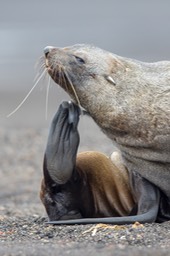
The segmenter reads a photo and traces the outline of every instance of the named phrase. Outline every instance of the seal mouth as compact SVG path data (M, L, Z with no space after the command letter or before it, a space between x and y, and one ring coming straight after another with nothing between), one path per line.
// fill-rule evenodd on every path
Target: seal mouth
M80 101L74 86L68 73L65 69L63 65L61 63L57 63L55 59L53 58L52 51L56 50L53 48L46 47L44 50L45 56L45 67L48 73L54 81L57 84L62 88L72 97L74 102L80 107L81 107Z

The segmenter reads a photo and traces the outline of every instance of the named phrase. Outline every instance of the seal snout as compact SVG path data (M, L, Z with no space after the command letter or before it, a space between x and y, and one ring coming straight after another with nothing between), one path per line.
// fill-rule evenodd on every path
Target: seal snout
M46 57L47 57L47 56L51 51L51 50L55 48L52 46L46 46L44 49L44 53Z

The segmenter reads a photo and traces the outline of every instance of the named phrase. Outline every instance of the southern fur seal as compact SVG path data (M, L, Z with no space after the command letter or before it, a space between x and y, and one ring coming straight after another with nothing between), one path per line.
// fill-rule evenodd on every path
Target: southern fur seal
M55 82L59 84L72 98L72 99L83 107L100 127L105 134L115 143L121 152L122 164L127 170L129 175L129 181L132 191L141 184L140 195L144 191L146 201L146 194L149 196L148 192L145 194L142 183L147 183L146 187L152 187L154 198L147 201L155 203L147 209L147 211L159 204L159 209L157 212L156 220L163 221L170 219L170 119L170 62L166 61L151 63L145 63L130 59L121 57L93 46L85 45L76 45L65 48L46 47L44 51L46 58L46 67L48 72ZM138 197L137 207L139 211L141 202ZM138 221L142 212L137 212ZM141 209L146 210L143 203ZM128 223L125 217L120 217L125 219L124 223ZM136 182L140 179L143 182ZM153 217L151 221L155 221Z

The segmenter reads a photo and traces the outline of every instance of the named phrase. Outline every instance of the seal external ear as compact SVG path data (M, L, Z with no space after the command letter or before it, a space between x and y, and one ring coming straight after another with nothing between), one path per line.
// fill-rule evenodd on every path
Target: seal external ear
M105 77L107 81L114 85L115 87L116 83L112 76L110 75L106 75Z
M79 117L80 111L78 106L71 102L63 102L60 106L58 110L53 119L50 130L44 158L46 168L45 168L52 180L58 184L64 184L70 179L75 164L77 151L79 143L79 136L77 128Z

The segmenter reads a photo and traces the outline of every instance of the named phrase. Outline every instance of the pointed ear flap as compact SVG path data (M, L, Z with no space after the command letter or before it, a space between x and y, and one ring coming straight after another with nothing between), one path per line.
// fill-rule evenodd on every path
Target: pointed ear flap
M116 83L112 76L110 75L106 75L105 77L107 81L114 85L115 87Z
M109 65L109 72L107 73L105 73L105 79L110 83L115 86L117 85L118 81L117 78L115 82L115 80L118 76L116 77L117 72L121 72L123 74L125 73L127 68L124 62L120 59L119 58L118 56L112 54L110 57L111 57L111 59Z

